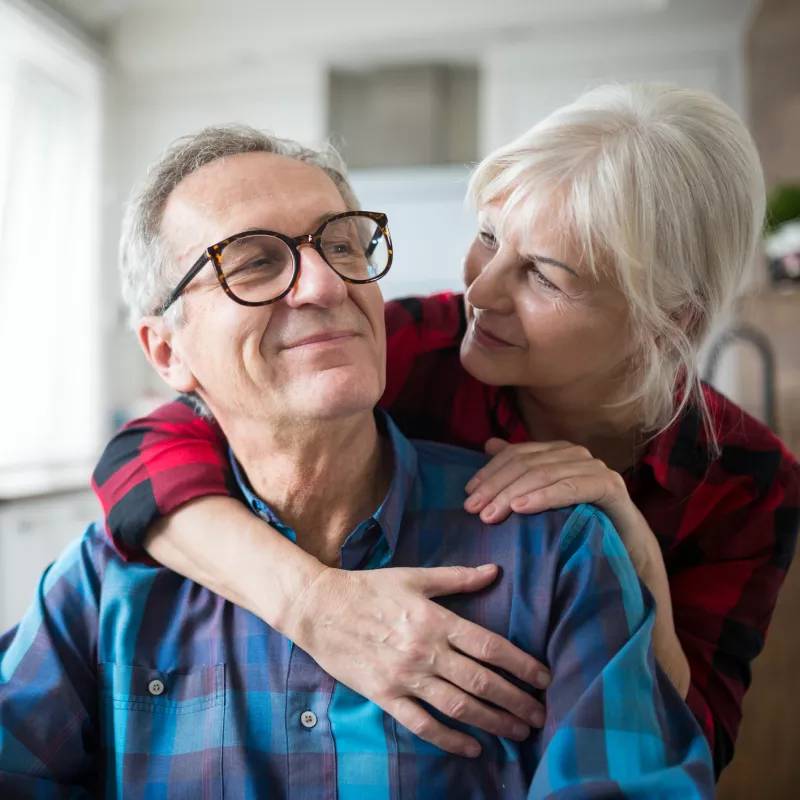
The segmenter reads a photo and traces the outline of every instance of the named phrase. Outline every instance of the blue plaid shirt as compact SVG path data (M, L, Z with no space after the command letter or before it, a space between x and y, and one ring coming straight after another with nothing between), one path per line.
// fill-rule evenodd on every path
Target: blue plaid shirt
M547 726L519 744L466 728L483 746L483 755L473 760L449 755L415 737L370 702L333 680L305 653L258 618L169 570L122 562L99 525L93 525L43 576L32 606L20 624L0 638L0 797L251 798L429 799L582 797L697 798L715 794L709 747L687 707L655 664L650 640L655 612L651 595L641 587L619 537L606 517L588 505L532 516L512 515L505 523L489 526L463 511L464 486L484 461L480 455L446 446L406 440L392 424L379 421L392 440L395 462L393 481L382 507L351 534L340 551L343 569L498 563L503 576L487 591L442 600L454 612L504 636L551 666L553 681L546 694ZM293 535L238 477L249 505L293 539Z

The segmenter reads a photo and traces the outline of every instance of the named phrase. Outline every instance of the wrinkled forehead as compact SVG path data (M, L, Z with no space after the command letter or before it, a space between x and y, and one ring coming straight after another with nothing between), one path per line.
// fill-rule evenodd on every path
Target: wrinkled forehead
M161 233L176 259L182 262L220 240L249 228L263 228L294 236L309 232L306 228L326 213L347 210L344 200L331 178L320 168L285 156L263 153L252 153L222 158L204 166L184 179L172 192L164 207L161 224Z

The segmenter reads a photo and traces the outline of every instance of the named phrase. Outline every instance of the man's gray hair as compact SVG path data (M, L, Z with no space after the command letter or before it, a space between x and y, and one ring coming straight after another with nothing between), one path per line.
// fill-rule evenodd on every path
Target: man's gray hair
M248 126L227 125L207 127L194 134L176 140L151 166L144 181L132 190L124 215L120 247L120 273L123 298L128 309L130 322L134 328L142 317L157 313L177 279L161 229L163 210L170 195L179 183L202 167L219 159L242 154L261 152L285 156L320 168L333 180L349 210L358 210L359 204L346 173L346 165L337 150L330 144L319 150L303 146L295 141L276 137ZM166 313L171 322L175 322L183 317L180 298Z

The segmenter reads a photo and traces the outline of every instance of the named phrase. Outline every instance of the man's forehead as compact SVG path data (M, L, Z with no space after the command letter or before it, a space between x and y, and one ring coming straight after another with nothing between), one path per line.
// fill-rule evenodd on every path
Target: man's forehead
M203 166L183 180L174 190L170 199L194 204L200 207L225 209L233 204L245 203L253 199L265 200L272 197L282 202L287 194L337 195L338 191L330 178L318 167L284 156L268 153L249 153L221 158Z
M262 227L293 235L307 232L304 226L328 212L346 210L345 203L331 178L318 167L283 156L266 153L251 153L222 158L204 166L183 180L173 191L165 205L162 221L162 232L174 249L174 255L180 260L190 256L197 257L197 252L221 239L247 229Z

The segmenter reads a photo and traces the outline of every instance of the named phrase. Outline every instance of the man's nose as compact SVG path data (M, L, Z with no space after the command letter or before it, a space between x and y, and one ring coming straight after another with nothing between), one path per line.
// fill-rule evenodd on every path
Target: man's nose
M327 308L334 307L342 303L347 296L347 287L345 282L325 261L313 246L304 244L299 246L300 260L298 279L291 291L285 299L290 306L297 307L304 305L314 305Z

